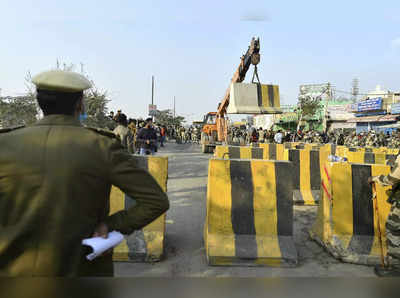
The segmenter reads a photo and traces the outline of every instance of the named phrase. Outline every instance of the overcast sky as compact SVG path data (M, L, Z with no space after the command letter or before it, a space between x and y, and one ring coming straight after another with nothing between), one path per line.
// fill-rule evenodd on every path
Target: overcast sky
M151 100L151 74L156 78L155 102L159 109L172 108L174 95L177 101L177 113L194 120L209 111L215 111L239 62L240 56L246 51L252 37L259 36L261 43L261 61L259 67L261 82L279 84L284 104L296 102L300 84L332 82L339 90L350 91L352 78L357 77L360 81L360 92L367 92L379 84L384 88L395 91L400 90L400 1L340 1L255 1L218 0L188 1L126 1L118 0L108 1L92 0L44 1L0 0L0 86L3 95L13 95L25 92L24 77L29 70L32 74L54 67L57 59L65 63L84 64L84 69L98 86L108 91L112 100L110 109L120 108L131 117L147 116L147 107ZM251 79L252 69L248 72L247 81Z

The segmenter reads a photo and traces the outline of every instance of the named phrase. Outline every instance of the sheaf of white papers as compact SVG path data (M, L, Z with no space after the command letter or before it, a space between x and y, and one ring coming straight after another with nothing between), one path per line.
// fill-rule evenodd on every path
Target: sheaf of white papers
M87 255L86 258L91 261L102 254L106 251L116 246L122 242L124 238L124 236L120 233L116 231L113 231L108 234L108 238L107 239L100 237L96 237L84 239L82 242L83 245L86 245L92 247L93 251L93 252Z

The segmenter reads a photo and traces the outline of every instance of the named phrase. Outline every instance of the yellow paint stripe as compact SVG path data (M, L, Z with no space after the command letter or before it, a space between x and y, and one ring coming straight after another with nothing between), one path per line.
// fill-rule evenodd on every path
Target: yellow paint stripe
M303 199L305 205L316 205L316 202L315 202L311 192L311 184L310 179L311 181L310 170L310 151L308 150L300 150L300 191L302 195Z
M268 85L263 85L262 83L261 88L262 101L262 105L265 109L265 107L269 107L272 105L270 105L268 89Z
M282 144L276 144L276 160L280 161L285 160L284 147L284 145Z
M331 227L331 205L330 200L326 192L321 188L321 197L318 208L316 221L314 223L311 230L311 233L325 243L329 243L331 239L332 232ZM331 185L327 176L324 170L321 171L321 180L328 192L328 193L332 193ZM331 163L327 162L322 164L322 170L324 166L330 176L331 170Z
M147 256L160 256L163 254L164 248L165 223L166 215L164 214L142 229L147 248ZM163 190L165 193L167 190L168 166L168 158L164 157L148 157L148 171L155 179Z
M232 206L231 199L230 160L215 160L211 159L209 163L209 170L207 196L207 213L205 233L206 247L208 257L220 257L222 256L231 257L235 256L235 240L231 220L231 210Z
M332 183L333 205L332 215L333 229L333 233L341 242L343 248L347 249L353 234L353 209L352 192L352 176L351 165L347 163L335 163L332 167Z
M229 156L229 151L228 146L216 146L214 154L215 157L220 158L228 158Z
M386 232L385 224L390 211L391 205L387 201L387 196L386 191L391 187L384 187L377 184L376 187L377 192L378 208L379 212L380 228L382 235L382 240L384 253L385 257L387 253ZM372 203L374 204L374 242L371 251L371 255L381 256L379 235L378 232L378 219L375 212L376 200ZM390 167L381 165L373 165L371 168L371 175L373 176L386 175L390 173Z
M261 143L263 144L259 144L261 145L259 146L263 148L263 159L268 160L269 160L269 144L265 143Z
M347 151L346 157L347 157L349 162L354 163L364 163L364 152L355 152Z
M379 164L384 165L386 164L386 154L382 153L375 153L375 164Z
M242 147L244 146L240 147L240 159L249 159L253 158L251 156L251 147Z
M274 89L273 87L274 93L274 107L278 107L279 109L280 105L280 98L279 87L278 85L274 85Z
M125 209L125 194L118 188L114 186L112 186L110 197L110 214L112 214ZM128 255L129 249L125 240L124 241L114 248L113 259L113 260L118 261L126 261L129 259Z
M273 260L281 258L281 253L278 238L277 224L278 220L277 207L275 165L273 162L257 161L252 161L251 164L252 177L254 190L253 204L254 208L254 216L256 235L258 260L255 262L275 266L280 264L280 260ZM267 260L259 260L263 258L269 258Z

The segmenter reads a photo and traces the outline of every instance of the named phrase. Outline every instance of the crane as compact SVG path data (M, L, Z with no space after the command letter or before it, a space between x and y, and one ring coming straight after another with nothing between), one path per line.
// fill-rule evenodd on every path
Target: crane
M236 83L244 81L246 74L250 67L250 65L254 65L255 69L253 77L256 76L259 82L257 70L257 66L260 61L260 42L258 37L257 39L253 37L246 53L241 58L240 63L235 72L231 80L231 83L226 92L222 100L219 104L216 112L209 112L204 118L202 133L202 138L203 152L205 153L210 152L210 147L215 147L215 138L219 142L227 142L227 133L228 128L226 116L226 111L229 104L230 96L230 87L232 83Z

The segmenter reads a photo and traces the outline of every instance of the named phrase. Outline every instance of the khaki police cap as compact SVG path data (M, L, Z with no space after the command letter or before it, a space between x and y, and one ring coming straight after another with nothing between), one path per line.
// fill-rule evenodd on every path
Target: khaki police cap
M82 75L74 72L69 71L55 70L50 70L38 74L32 78L32 82L36 85L37 89L49 90L53 91L66 92L79 92L91 88L91 84L89 80Z

